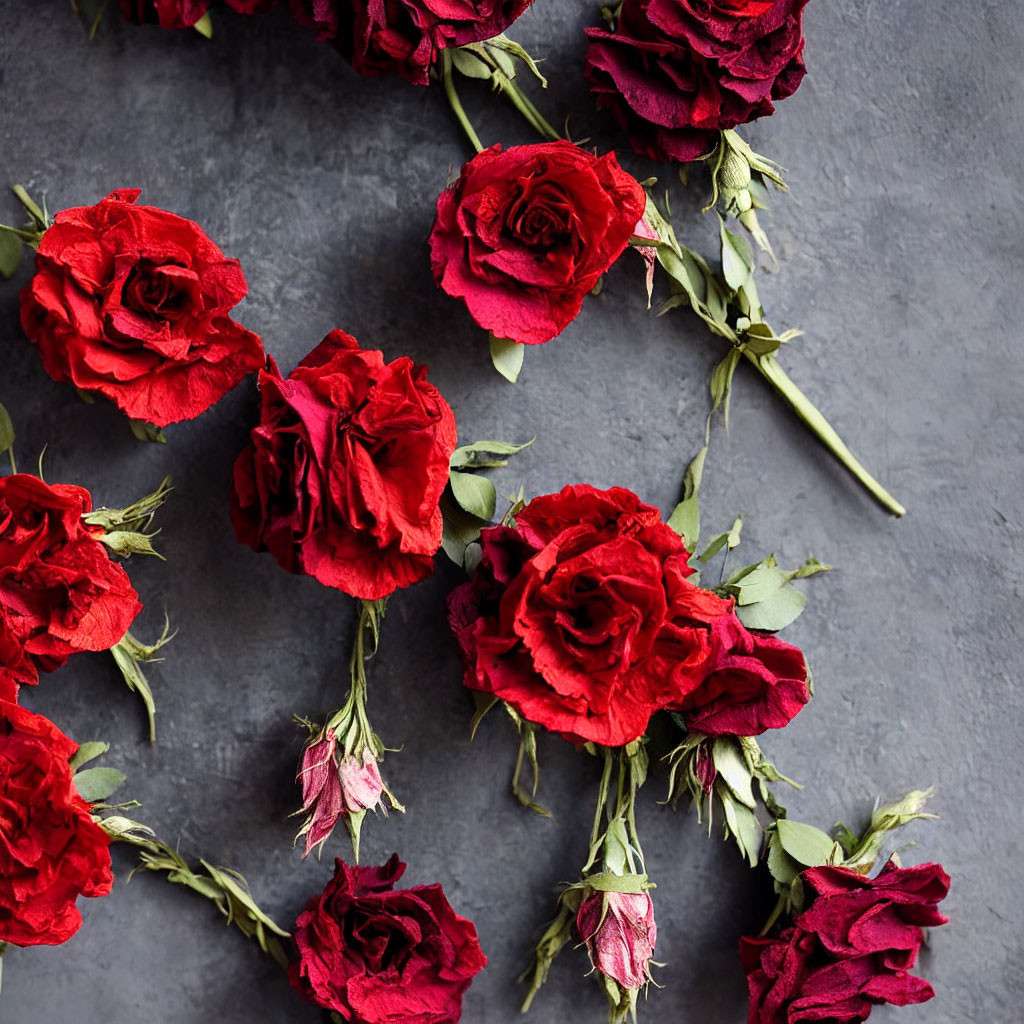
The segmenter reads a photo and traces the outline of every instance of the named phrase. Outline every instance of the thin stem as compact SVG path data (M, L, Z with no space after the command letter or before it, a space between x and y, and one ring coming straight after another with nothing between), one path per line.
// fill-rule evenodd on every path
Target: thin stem
M17 474L17 470L13 446L6 451L6 455L10 463L12 474ZM1 952L0 956L2 956Z
M772 354L757 355L744 347L743 353L762 375L789 404L794 411L852 476L859 481L862 485L883 508L897 517L904 515L906 510L866 469L852 453L822 414L795 384Z
M595 814L591 836L591 849L596 848L600 837L603 813L607 813L607 799L612 767L612 758L611 751L607 748L602 748L604 761L598 799L595 809Z
M442 78L445 92L452 110L463 129L469 141L477 153L482 152L484 148L462 105L457 92L454 81L452 56L445 49L442 53Z
M10 233L14 234L26 242L33 245L38 242L39 232L22 229L18 229L5 224L0 224L0 230L6 231Z
M503 73L497 72L494 79L498 84L501 90L539 134L553 141L559 141L563 138L546 120L532 102L513 80Z

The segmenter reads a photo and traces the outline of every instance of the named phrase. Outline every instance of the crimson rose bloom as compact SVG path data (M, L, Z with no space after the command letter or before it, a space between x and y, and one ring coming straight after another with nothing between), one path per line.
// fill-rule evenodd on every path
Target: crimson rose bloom
M284 379L273 362L260 375L261 419L235 465L230 510L238 539L258 550L268 550L287 571L308 574L357 598L378 599L428 576L441 541L442 521L438 503L449 476L449 461L456 445L455 419L449 405L426 378L427 370L404 357L385 365L381 351L360 349L355 338L335 329Z
M527 344L545 343L557 335L579 314L584 298L624 250L645 209L646 195L640 184L620 168L613 153L599 158L566 141L512 147L504 152L499 144L483 151L463 166L460 178L438 197L436 221L430 239L432 269L438 285L451 296L464 300L475 322L496 336Z
M91 818L90 807L76 791L68 762L78 747L47 719L7 701L0 701L0 941L22 946L59 944L68 940L80 927L83 919L74 902L78 896L97 897L109 894L112 884L109 837Z
M625 0L614 32L590 28L585 77L600 106L611 110L637 152L655 159L693 161L711 151L717 132L774 113L773 101L788 97L797 89L806 71L803 61L802 12L807 0Z
M24 473L0 478L0 610L20 647L0 644L4 667L11 672L22 672L21 684L35 681L23 668L26 654L38 668L48 672L62 665L70 653L107 650L119 642L143 606L123 569L110 558L107 549L95 536L101 530L86 525L81 517L93 507L88 490L73 485L49 485L37 477Z
M874 880L844 868L828 867L810 869L800 875L813 899L810 908L796 918L795 924L774 938L743 938L740 945L740 958L748 977L750 1004L748 1024L797 1024L804 1021L829 1021L838 1024L853 1024L867 1019L873 1006L884 1003L899 1005L924 1002L933 997L933 989L925 980L910 974L924 939L922 928L942 925L948 920L935 909L949 890L949 877L937 863L899 869L889 862Z
M338 858L335 874L321 895L312 899L296 923L294 937L301 958L288 969L291 983L307 1001L337 1012L347 1022L354 1024L453 1024L461 1018L462 998L473 977L487 964L472 923L454 913L439 885L418 886L404 890L393 889L406 868L396 855L381 867L350 867Z
M205 14L211 0L121 0L121 13L130 21L134 21L136 25L142 25L148 22L159 24L161 28L190 28Z
M688 556L681 538L661 520L660 512L623 488L600 490L582 484L536 499L516 515L515 528L493 527L481 531L482 558L472 580L448 596L448 616L465 668L464 685L507 701L527 719L578 743L593 742L615 748L641 737L654 711L685 708L696 727L744 726L754 733L781 722L771 693L778 681L769 662L759 662L759 649L769 638L751 636L732 614L733 603L689 582ZM782 647L803 665L801 652L777 641ZM793 713L807 698L804 667L802 696Z
M260 338L226 315L246 295L247 285L237 260L231 260L191 221L152 207L134 205L141 191L128 188L114 192L95 206L63 210L44 234L36 255L36 274L21 294L21 320L28 337L39 346L45 369L57 381L69 381L84 391L102 393L132 418L161 426L198 416L265 361Z

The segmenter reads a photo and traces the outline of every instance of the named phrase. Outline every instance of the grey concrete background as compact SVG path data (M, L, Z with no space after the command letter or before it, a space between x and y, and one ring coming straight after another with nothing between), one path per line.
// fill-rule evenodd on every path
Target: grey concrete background
M811 552L838 568L809 584L810 609L785 635L808 652L818 695L790 728L763 741L780 768L809 786L786 800L794 815L827 828L838 816L862 825L874 800L934 782L940 821L912 826L907 861L941 860L953 876L949 926L936 932L920 967L939 995L926 1006L876 1012L878 1021L1011 1024L1022 1016L1020 746L1021 343L1019 309L1022 257L1020 9L1009 0L854 0L840 5L816 0L806 10L808 79L774 117L747 130L753 145L787 165L792 192L766 221L783 264L760 288L773 325L805 329L784 362L864 460L911 510L901 523L884 517L829 461L768 390L741 368L730 435L716 431L704 491L705 522L722 528L745 512L744 551L794 563ZM116 187L142 186L143 200L195 219L244 267L252 293L238 312L288 371L331 327L342 326L369 346L424 361L456 412L462 438L539 439L497 482L538 494L572 481L626 485L667 511L677 498L684 464L699 445L708 372L720 348L684 313L656 321L643 311L639 262L627 254L561 339L530 352L518 387L491 372L484 340L462 308L432 288L425 244L437 192L468 151L440 93L393 80L365 81L279 11L258 19L220 14L213 41L108 21L91 43L64 1L2 0L0 180L48 192L51 208L92 203ZM70 388L51 383L17 325L17 292L28 273L0 287L0 395L16 420L24 465L46 444L46 477L88 485L99 503L125 503L172 472L177 490L162 516L165 562L135 561L128 568L147 605L138 632L152 636L166 607L180 633L152 678L159 708L159 744L144 743L142 712L104 656L79 656L25 698L80 741L106 738L145 819L184 850L243 870L262 904L287 926L347 847L336 840L321 864L292 850L293 770L301 740L291 713L321 714L341 701L352 618L348 601L235 544L227 514L228 473L255 411L251 380L197 421L169 429L167 446L137 444L112 407L82 405ZM595 788L594 765L557 739L542 739L543 797L557 816L544 822L518 809L506 792L514 738L496 715L469 744L469 702L443 620L442 599L458 574L441 559L435 577L394 599L372 675L372 716L385 741L404 750L386 760L387 776L410 812L365 825L367 862L401 851L410 883L442 881L456 909L476 920L490 964L465 998L465 1021L509 1024L519 1018L517 976L559 881L576 877ZM118 853L115 893L84 905L85 928L64 948L14 951L6 958L0 1020L186 1024L315 1021L270 963L199 900L150 877L125 884L130 859ZM745 990L734 952L738 934L760 923L766 880L746 870L731 847L705 837L692 815L655 806L665 782L657 771L640 823L658 900L660 984L641 1009L646 1020L738 1022L745 1018ZM571 109L574 134L617 147L628 168L647 174L593 108L582 86L583 31L597 4L539 0L512 33L548 63L552 119ZM537 1023L604 1020L603 1002L579 950L562 955L531 1016ZM485 141L530 141L513 112L467 83L463 95ZM676 190L677 229L689 243L710 252L713 222L697 214L700 189ZM11 197L0 198L0 221L19 217Z

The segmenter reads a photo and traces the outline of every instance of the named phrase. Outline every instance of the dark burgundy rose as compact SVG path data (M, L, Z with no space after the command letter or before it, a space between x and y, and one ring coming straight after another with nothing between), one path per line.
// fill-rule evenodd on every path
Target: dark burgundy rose
M277 4L278 0L225 0L229 7L238 13L245 14L256 14L263 13L269 10Z
M386 364L380 350L361 350L355 338L335 329L284 379L273 362L259 377L261 396L260 420L235 465L230 508L238 539L257 550L268 550L286 571L306 574L355 597L375 600L429 576L443 535L439 502L449 477L449 461L457 443L454 413L420 367L404 356Z
M730 610L711 623L713 653L711 657L713 669L698 687L683 698L678 707L691 731L712 735L754 736L770 729L783 728L810 699L807 667L802 651L772 635L748 631Z
M335 39L344 26L349 28L352 16L347 10L343 0L289 0L289 9L294 20L301 25L316 28L317 39L323 41Z
M108 550L96 536L100 529L85 525L81 517L93 507L87 490L72 485L50 485L30 474L17 474L0 478L0 614L19 644L4 645L0 636L0 654L6 652L14 661L1 663L21 683L33 683L32 673L25 670L24 660L27 655L38 670L50 671L62 665L70 654L81 651L103 651L118 644L143 606L122 567L111 560Z
M439 885L416 886L405 890L393 888L406 868L396 855L381 867L351 867L337 859L335 874L321 895L312 899L298 919L294 932L300 960L289 968L290 982L307 1001L333 1011L352 1024L453 1024L461 1018L462 997L474 977L486 964L473 923L454 913Z
M812 900L808 909L798 916L793 925L772 938L743 938L739 954L747 976L750 999L748 1024L799 1024L806 1021L827 1021L831 1024L853 1024L867 1019L873 1007L883 1003L903 1005L928 1001L934 994L931 984L910 973L924 940L923 928L938 926L948 921L936 908L949 891L949 878L939 864L900 869L888 863L874 880L844 868L828 867L810 869L800 875Z
M90 807L75 789L69 762L78 747L47 719L12 703L0 700L0 941L22 946L53 945L67 941L82 925L82 916L76 906L77 896L100 897L110 892L112 881L109 837L92 819Z
M794 93L804 76L802 13L807 0L624 0L614 32L590 28L585 75L599 106L610 110L629 137L635 151L655 159L691 161L711 152L718 132L772 113L775 102Z

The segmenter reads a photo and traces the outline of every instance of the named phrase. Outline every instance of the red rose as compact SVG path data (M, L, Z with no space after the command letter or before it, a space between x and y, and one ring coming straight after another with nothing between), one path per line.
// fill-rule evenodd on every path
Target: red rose
M404 357L385 365L381 351L360 349L355 339L335 329L284 380L274 364L260 375L261 419L235 465L231 507L237 537L257 550L268 550L287 571L308 574L357 598L378 599L428 576L441 541L442 523L439 502L449 475L449 461L456 444L456 427L451 408L426 378L427 370Z
M0 604L0 701L16 702L20 685L35 685L38 681L38 671L25 649L25 645L15 632L11 615L3 604Z
M625 0L614 32L588 28L589 44L586 59L586 79L600 106L610 109L638 153L657 159L692 161L708 153L714 146L716 133L774 112L773 101L790 96L804 78L802 12L807 0Z
M475 322L496 336L527 344L545 343L557 335L578 315L584 299L625 248L645 209L646 197L641 184L621 170L613 153L598 158L566 141L512 147L504 152L499 144L480 153L463 166L461 177L438 197L436 222L430 237L432 269L438 285L453 297L463 298Z
M440 50L492 38L502 33L531 4L533 0L350 0L354 16L351 59L352 65L361 74L375 77L395 70L413 84L428 86L430 67Z
M352 14L344 15L340 9L340 0L289 0L290 12L295 21L304 26L317 28L317 40L331 40L337 36L344 23L343 19L351 20Z
M70 485L48 485L36 476L18 474L0 478L0 604L11 631L37 667L48 672L60 666L72 652L108 650L120 641L143 606L123 569L112 561L105 546L95 536L100 530L86 526L81 517L93 507L88 490Z
M448 617L466 669L464 685L507 701L527 719L578 743L593 742L615 748L641 737L653 712L662 709L684 710L695 729L766 728L779 721L772 661L761 662L758 654L784 647L787 661L802 657L799 651L772 638L751 636L732 614L733 602L689 582L688 556L681 538L661 520L661 514L624 488L602 491L580 484L534 500L516 516L515 528L486 527L481 534L482 558L472 580L448 596Z
M120 0L120 6L123 16L136 24L155 23L166 29L189 28L203 17L210 5L211 0Z
M81 390L104 394L130 417L160 426L198 416L265 361L260 339L226 315L246 295L247 285L237 260L229 260L195 223L153 207L134 206L140 190L118 190L96 205L61 211L44 235L36 255L36 274L21 294L21 322L30 339L38 345L46 371L57 381L69 381Z
M89 806L76 791L68 762L78 747L47 719L7 701L0 701L0 940L21 946L58 944L67 941L80 927L83 919L74 902L78 896L96 897L108 894L112 885L109 837L92 819Z
M828 867L810 869L800 875L813 899L807 911L797 917L794 925L773 938L742 938L739 953L747 977L750 996L749 1024L797 1024L804 1021L827 1021L846 1024L867 1020L873 1006L884 1003L903 1005L928 1001L935 993L925 980L910 974L924 939L922 929L947 923L935 907L948 894L949 878L937 863L899 869L888 863L874 880L844 868Z
M293 934L301 958L288 969L291 983L307 1001L337 1012L344 1021L354 1024L453 1024L461 1018L462 997L474 977L486 964L473 923L455 914L439 885L418 886L404 890L393 889L406 867L395 855L382 867L353 867L337 859L335 876L299 917Z
M264 13L277 5L278 0L226 0L227 5L238 13L251 15Z
M714 667L698 688L685 696L676 709L682 712L689 730L710 735L754 736L770 729L783 728L810 699L807 667L802 651L774 636L749 632L730 610L711 623L713 653L711 661Z

